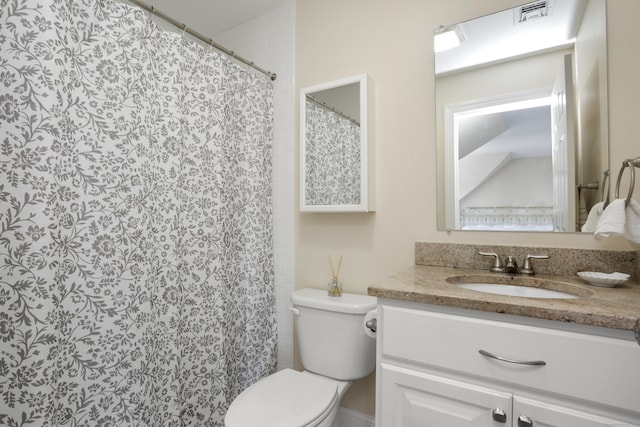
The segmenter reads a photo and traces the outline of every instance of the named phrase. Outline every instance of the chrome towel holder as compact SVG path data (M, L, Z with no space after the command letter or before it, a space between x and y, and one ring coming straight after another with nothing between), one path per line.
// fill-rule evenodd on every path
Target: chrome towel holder
M603 174L603 178L601 192L601 202L603 202L605 206L609 203L609 194L610 190L609 187L608 182L610 178L610 170L606 169ZM606 192L606 198L605 195L605 190Z
M628 194L625 200L625 206L628 206L631 200L634 191L635 181L635 168L640 168L640 157L633 159L627 159L622 162L622 166L619 172L616 184L615 197L619 199L619 190L621 179L624 173L624 170L628 167L630 171L630 182L629 187Z

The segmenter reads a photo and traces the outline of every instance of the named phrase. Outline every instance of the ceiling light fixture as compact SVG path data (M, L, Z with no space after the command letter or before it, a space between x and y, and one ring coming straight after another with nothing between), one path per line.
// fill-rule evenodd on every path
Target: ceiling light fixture
M440 52L454 48L460 45L465 39L465 37L461 26L456 24L457 25L441 26L434 31L434 52Z

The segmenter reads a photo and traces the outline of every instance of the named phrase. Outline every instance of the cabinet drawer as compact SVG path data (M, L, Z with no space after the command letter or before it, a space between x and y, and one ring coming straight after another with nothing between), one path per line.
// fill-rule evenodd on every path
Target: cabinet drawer
M633 411L640 412L640 347L637 343L625 340L468 317L383 305L381 311L380 349L383 359L390 357L413 363L470 374L494 380L561 394ZM521 365L498 360L479 354L480 349L511 360L529 361L540 360L545 362L544 366Z

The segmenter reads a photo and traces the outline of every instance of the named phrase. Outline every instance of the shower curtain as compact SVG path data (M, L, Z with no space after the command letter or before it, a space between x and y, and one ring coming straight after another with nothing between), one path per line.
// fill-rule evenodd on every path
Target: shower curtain
M253 382L275 370L276 337L272 242L271 183L272 86L270 80L179 34L161 30L142 10L108 0L0 0L0 426L222 426L226 409L235 396Z
M309 205L342 205L359 204L361 191L360 182L360 126L346 117L307 99L306 104L305 124L306 130L305 173L307 177L305 181L306 200Z

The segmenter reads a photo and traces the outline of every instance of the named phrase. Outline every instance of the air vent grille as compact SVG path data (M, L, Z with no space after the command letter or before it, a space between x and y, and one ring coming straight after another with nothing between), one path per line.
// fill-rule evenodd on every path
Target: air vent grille
M551 15L551 8L550 1L546 0L542 0L527 4L514 9L514 23L521 23L526 22L533 19L545 17Z

